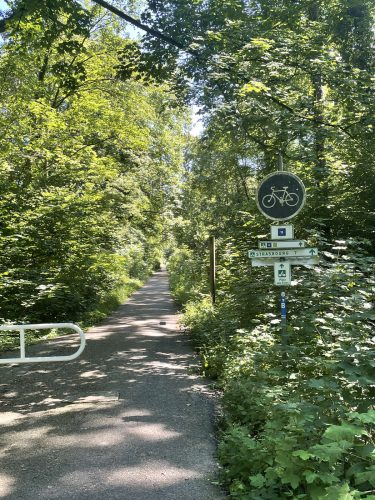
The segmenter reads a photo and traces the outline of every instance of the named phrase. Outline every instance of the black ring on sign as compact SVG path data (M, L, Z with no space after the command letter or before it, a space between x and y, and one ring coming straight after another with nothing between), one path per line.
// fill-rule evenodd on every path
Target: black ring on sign
M304 206L306 198L306 192L305 187L301 179L294 174L284 171L277 171L263 178L257 189L256 196L256 201L259 211L268 218L274 220L282 221L287 220L297 215Z

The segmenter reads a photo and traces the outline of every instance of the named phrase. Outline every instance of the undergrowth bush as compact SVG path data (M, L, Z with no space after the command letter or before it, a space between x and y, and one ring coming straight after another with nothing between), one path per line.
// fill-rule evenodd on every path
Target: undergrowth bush
M201 266L194 257L193 252L186 247L178 249L170 256L168 263L168 270L170 274L170 286L175 299L178 303L183 304L192 299L197 297L201 297L200 291L204 285L203 275Z
M205 373L216 378L223 391L223 418L219 454L223 469L222 479L232 498L247 500L288 498L342 500L362 498L375 500L374 381L374 260L349 241L349 249L339 258L328 250L323 250L324 260L315 270L298 269L298 279L288 291L289 307L287 347L282 345L277 299L278 290L267 285L268 276L264 269L248 270L242 266L234 287L229 279L220 281L220 268L218 282L222 285L217 304L213 307L208 296L199 299L197 295L186 303L184 321L201 356ZM187 281L181 281L171 266L173 289L179 290L180 296L188 296ZM349 250L355 246L355 253Z
M1 313L6 317L0 318L2 322L11 324L28 323L75 322L83 328L87 328L99 322L105 318L131 295L134 291L138 289L151 273L155 264L155 259L146 260L143 251L134 251L134 244L124 256L112 253L103 253L94 255L89 259L82 259L81 265L74 267L60 276L55 276L54 283L42 284L29 283L29 297L24 298L25 290L21 287L16 296L8 295L3 301ZM28 332L25 342L29 345L63 333L61 330L54 332L43 330ZM19 347L19 337L13 333L4 333L0 335L0 351L13 349ZM14 285L8 276L9 285Z
M106 293L102 293L101 297L94 303L92 304L91 308L77 316L75 321L81 328L85 329L90 327L105 319L109 314L117 308L135 291L142 285L143 281L129 278L116 288ZM64 334L64 329L53 330L31 330L27 331L26 340L27 345L35 344L55 337ZM1 332L0 337L0 352L4 351L8 351L19 347L19 337L18 332ZM71 330L66 330L66 334L71 334ZM68 321L72 321L70 318Z

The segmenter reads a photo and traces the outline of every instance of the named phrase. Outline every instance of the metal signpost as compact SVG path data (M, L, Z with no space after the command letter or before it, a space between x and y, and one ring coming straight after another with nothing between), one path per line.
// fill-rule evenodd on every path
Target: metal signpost
M281 292L281 301L280 299L281 305L281 315L282 335L282 339L284 350L286 350L287 344L286 327L287 329L287 309L286 296L285 292Z
M259 241L258 249L249 250L248 255L252 260L252 267L269 266L274 266L274 283L278 286L287 286L291 284L291 266L304 266L311 267L319 262L317 248L307 248L305 240L294 240L294 227L290 224L271 225L271 239ZM256 200L260 212L268 218L280 222L285 221L297 215L304 205L306 198L305 188L301 179L292 173L281 170L265 177L258 186ZM283 290L280 297L281 311L282 342L285 349L287 345L286 337L287 319L287 301L286 294ZM280 158L281 168L283 162Z

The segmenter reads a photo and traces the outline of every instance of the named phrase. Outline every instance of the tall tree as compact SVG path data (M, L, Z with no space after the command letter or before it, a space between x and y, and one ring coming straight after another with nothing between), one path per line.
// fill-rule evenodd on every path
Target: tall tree
M130 277L143 278L148 274L161 256L164 236L163 227L182 161L184 113L175 107L175 99L166 86L145 85L133 79L122 82L118 70L122 48L129 42L118 35L116 25L110 26L109 20L95 10L90 15L90 23L81 33L72 28L69 14L47 19L35 13L33 18L21 20L19 30L9 36L1 48L1 112L0 116L2 181L1 188L1 315L4 319L21 321L78 318L111 290L126 282Z

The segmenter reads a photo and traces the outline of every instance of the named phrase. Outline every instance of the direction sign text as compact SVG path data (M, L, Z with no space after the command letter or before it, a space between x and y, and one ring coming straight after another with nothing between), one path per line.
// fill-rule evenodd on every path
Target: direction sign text
M318 248L298 248L296 249L271 249L267 250L263 249L250 250L248 253L249 258L263 258L284 257L306 257L310 256L312 257L318 255Z

